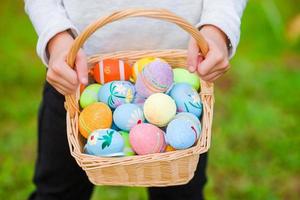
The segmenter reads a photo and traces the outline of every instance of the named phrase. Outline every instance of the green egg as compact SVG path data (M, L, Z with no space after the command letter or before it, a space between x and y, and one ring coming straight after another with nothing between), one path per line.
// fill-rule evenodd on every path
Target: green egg
M131 156L135 155L135 152L132 150L131 145L129 141L129 133L125 131L119 131L119 132L122 136L124 140L124 151L123 149L125 156Z
M200 87L200 80L197 74L191 73L187 70L182 68L176 68L173 70L174 74L174 82L177 83L185 83L189 84L195 89L198 91Z
M87 107L89 105L98 101L98 93L101 86L100 84L92 84L88 86L87 86L82 93L80 99L80 106L83 108Z

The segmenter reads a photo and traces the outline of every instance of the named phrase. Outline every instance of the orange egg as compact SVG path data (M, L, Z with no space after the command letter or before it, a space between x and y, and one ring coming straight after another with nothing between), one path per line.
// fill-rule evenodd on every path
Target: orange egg
M82 136L86 138L90 135L89 134L95 130L100 129L110 128L112 124L112 112L109 107L105 104L101 102L96 102L86 107L81 113L79 117L79 130Z
M175 151L176 149L169 145L168 144L165 150L165 152Z
M125 80L129 80L131 76L132 70L131 71L131 66L124 62L124 61L116 59L104 59L106 60L102 60L94 65L92 72L94 78L97 82L102 84L116 80L120 80L124 81Z

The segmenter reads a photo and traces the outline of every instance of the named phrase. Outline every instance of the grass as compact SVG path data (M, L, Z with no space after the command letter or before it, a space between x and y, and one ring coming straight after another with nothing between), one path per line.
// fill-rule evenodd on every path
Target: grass
M272 200L287 199L298 199L300 195L300 130L299 126L300 116L300 56L300 40L291 42L285 36L288 23L299 11L299 3L295 0L268 0L262 1L254 0L249 2L243 18L241 42L236 55L232 62L232 70L216 83L216 94L215 115L213 129L213 136L208 169L209 179L205 192L207 199L268 199ZM35 53L36 36L30 22L24 13L22 1L16 2L5 0L0 8L0 25L3 29L0 33L0 95L0 162L0 199L14 200L25 199L34 188L31 182L33 174L37 138L36 131L36 117L41 95L42 86L45 78L45 70ZM146 189L142 188L112 187L97 187L93 196L93 200L100 199L114 200L118 199L143 200L147 199Z

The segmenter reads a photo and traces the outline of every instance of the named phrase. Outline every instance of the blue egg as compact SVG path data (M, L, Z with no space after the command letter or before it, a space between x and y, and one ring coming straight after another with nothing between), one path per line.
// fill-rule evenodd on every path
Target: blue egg
M100 130L96 130L89 135L87 143L84 148L84 152L91 155L107 157L114 156L122 156L124 155L123 151L124 145L124 140L120 133L112 129L98 129Z
M200 118L197 118L194 114L186 112L181 112L183 113L179 113L173 118L176 119L182 119L192 121L190 122L194 123L194 126L197 132L197 139L198 139L201 133L201 123L199 119Z
M140 106L133 104L123 104L116 108L116 109L113 114L113 120L117 127L125 131L130 131L131 128L137 124L143 123L145 120L142 109L141 110Z
M197 131L194 125L196 125L191 121L187 120L179 118L180 119L174 119L168 124L166 134L166 140L169 145L176 149L186 149L192 146L193 146L197 139Z
M110 108L114 109L123 104L132 102L135 94L135 89L133 85L130 82L126 81L113 81L103 85L100 89L98 95L98 100L102 102L107 104Z
M190 85L186 83L178 83L173 86L173 87L169 93L169 94L175 101L177 108L177 112L187 112L192 113L197 116L195 117L200 117L202 113L202 103L199 95L197 91Z

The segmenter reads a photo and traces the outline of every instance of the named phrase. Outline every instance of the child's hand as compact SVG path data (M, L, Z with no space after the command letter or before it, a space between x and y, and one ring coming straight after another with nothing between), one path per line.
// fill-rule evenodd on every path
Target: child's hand
M49 61L49 65L47 73L47 81L59 92L64 95L74 93L79 83L86 84L88 83L88 77L87 60L85 55L81 49L76 57L75 66L75 70L71 69L66 63L66 59L68 52L72 45L74 40L70 34L66 31L58 34L51 39L48 44L48 51L50 56Z
M190 41L188 51L188 69L191 73L197 71L202 80L212 82L214 81L226 72L229 68L228 50L227 45L227 38L225 34L221 30L214 26L210 25L204 25L200 31L203 36L206 40L208 44L209 51L205 58L205 59L197 54L200 52L198 46L196 42L193 38Z

